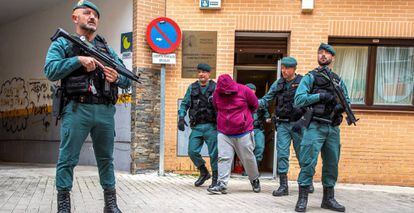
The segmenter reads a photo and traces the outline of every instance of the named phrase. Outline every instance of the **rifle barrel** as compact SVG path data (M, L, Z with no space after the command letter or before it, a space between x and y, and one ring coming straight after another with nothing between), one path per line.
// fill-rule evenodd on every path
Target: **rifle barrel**
M139 83L139 77L136 75L131 71L122 66L114 60L108 56L99 52L92 48L91 48L82 41L79 39L71 35L61 28L58 28L58 29L55 33L51 38L52 41L55 41L57 38L62 37L69 41L80 48L88 54L107 64L109 66L116 70L118 72L126 77Z

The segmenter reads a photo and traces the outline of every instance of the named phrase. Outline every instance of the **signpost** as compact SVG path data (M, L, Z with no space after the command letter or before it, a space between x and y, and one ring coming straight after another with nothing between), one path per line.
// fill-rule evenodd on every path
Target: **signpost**
M274 138L274 155L273 153L274 158L273 165L273 173L272 175L274 179L276 179L278 175L277 172L277 166L278 168L277 159L277 130L275 127ZM280 79L282 75L281 74L281 59L279 59L277 63L277 75L276 80Z
M158 53L153 53L153 63L157 63L162 64L161 69L161 80L160 85L161 89L160 100L161 98L160 115L160 147L159 170L159 175L163 177L164 173L165 133L165 72L166 64L175 64L175 54L163 55L161 54L166 54L174 52L179 46L181 42L181 31L177 23L170 19L166 17L159 17L150 22L147 28L146 34L146 38L147 42L152 49Z

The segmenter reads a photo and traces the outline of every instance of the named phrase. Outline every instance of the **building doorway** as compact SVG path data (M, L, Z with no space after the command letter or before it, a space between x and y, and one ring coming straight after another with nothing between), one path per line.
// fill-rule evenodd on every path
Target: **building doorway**
M256 87L256 96L259 98L263 97L268 91L270 87L280 74L280 59L287 55L289 35L289 33L261 32L236 32L235 45L234 72L234 79L241 84L253 83ZM273 123L264 123L265 131L265 149L262 163L259 166L259 170L262 176L274 177L276 173L275 150L275 142L274 137L275 133ZM274 104L273 102L269 104L269 112L273 117L274 111Z

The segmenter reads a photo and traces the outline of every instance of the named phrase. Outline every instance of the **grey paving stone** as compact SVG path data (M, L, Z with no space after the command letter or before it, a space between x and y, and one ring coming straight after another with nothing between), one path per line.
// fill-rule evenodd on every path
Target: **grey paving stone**
M208 181L203 187L193 187L196 177L171 174L161 177L154 172L134 175L122 172L116 172L118 204L123 212L213 212L294 212L294 207L298 194L296 182L289 182L290 190L289 196L281 197L274 197L270 194L278 185L275 180L261 179L262 193L253 193L249 181L245 178L232 178L229 183L228 195L210 195L206 190L211 181ZM55 165L0 164L0 213L13 212L56 212ZM348 212L413 212L414 206L414 187L379 186L352 184L339 184L336 188L336 198L341 204L345 205ZM102 190L99 181L98 173L96 167L78 166L75 170L75 175L73 187L71 194L72 204L72 212L102 212L104 203ZM332 212L319 208L322 197L322 187L320 183L315 183L315 193L310 195L307 212Z

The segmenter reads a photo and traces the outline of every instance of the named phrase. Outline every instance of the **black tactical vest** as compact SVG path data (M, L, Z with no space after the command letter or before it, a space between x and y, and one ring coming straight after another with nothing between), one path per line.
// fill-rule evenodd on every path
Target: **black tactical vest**
M338 85L341 80L339 76L333 72L329 71L321 70L316 69L310 72L310 73L314 78L314 83L312 88L311 89L310 93L313 94L324 93L328 93L336 97L335 91L333 85L330 80L331 79L337 83L338 83ZM338 103L336 100L335 101L328 103L326 103L318 102L313 105L312 106L314 111L313 115L319 117L324 118L330 120L334 117L333 112L335 107Z
M77 102L93 104L116 104L118 96L118 86L112 83L107 82L104 75L103 71L99 68L88 73L82 65L80 68L74 71L68 76L62 79L62 85L65 89L65 95L68 99L73 100ZM99 51L111 57L106 41L101 36L97 35L95 39L95 48ZM79 48L71 44L70 50L65 57L83 56L87 55Z
M208 87L203 95L202 93L200 84L197 81L191 84L191 104L189 112L190 123L192 127L198 124L209 123L216 123L216 112L213 105L212 100L212 96L216 87L216 83L212 80L209 80Z
M283 119L289 119L290 122L297 121L302 116L303 112L303 110L299 108L294 107L293 105L294 101L294 97L299 84L303 76L298 74L288 88L286 88L286 84L287 84L286 80L283 78L278 82L275 97L276 95L276 100L275 115L280 118Z

